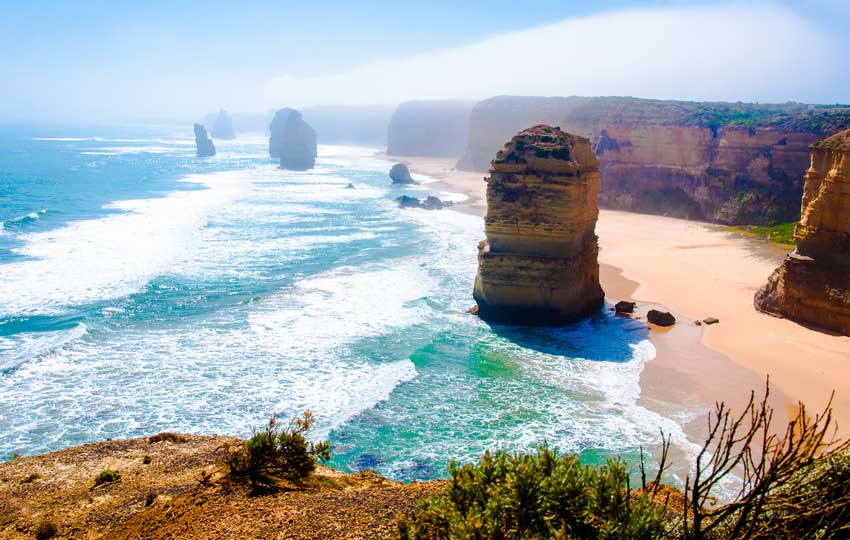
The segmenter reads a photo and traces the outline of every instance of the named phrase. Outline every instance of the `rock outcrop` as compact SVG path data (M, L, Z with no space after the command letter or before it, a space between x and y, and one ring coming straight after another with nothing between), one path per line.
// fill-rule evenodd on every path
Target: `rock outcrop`
M212 124L207 124L207 127L211 125L210 132L214 139L229 140L236 139L236 135L231 118L226 111L222 109L212 120Z
M811 162L806 174L800 221L795 228L796 250L789 254L781 266L773 273L768 282L755 296L755 307L761 311L845 334L850 336L850 130L846 130L811 146Z
M600 181L599 161L594 154L589 140L545 125L539 125L522 131L510 140L492 162L487 183L487 213L485 219L486 239L479 244L478 266L473 295L478 307L478 315L486 321L521 324L552 325L579 318L600 308L604 295L599 283L598 246L595 227L598 216L597 200Z
M405 195L403 195L395 199L400 208L420 208L428 210L439 210L452 203L445 203L438 198L433 196L428 196L424 201L420 201L418 198Z
M281 169L300 170L308 170L314 167L317 154L317 145L315 132L303 119L300 113L294 109L284 108L276 113L269 127L270 134L269 145L270 157L279 158Z
M507 138L525 126L547 123L589 138L601 162L602 183L599 204L605 207L733 224L797 220L802 189L801 179L809 161L809 145L827 136L850 127L850 108L784 104L702 103L609 97L589 98L497 97L480 102L470 113L468 147L457 167L469 170L486 170L491 157Z
M216 151L212 140L208 137L207 132L203 125L196 123L194 125L194 130L196 149L196 155L199 157L211 157L216 155Z
M387 154L394 156L425 156L458 158L463 154L467 141L469 114L475 102L468 101L441 100L437 101L411 101L400 104L392 116L388 127ZM496 149L490 152L491 157Z
M675 325L676 321L675 316L668 312L652 309L647 314L647 320L656 326L667 327Z
M393 184L414 184L416 183L410 174L408 167L401 163L396 163L390 170L389 175Z

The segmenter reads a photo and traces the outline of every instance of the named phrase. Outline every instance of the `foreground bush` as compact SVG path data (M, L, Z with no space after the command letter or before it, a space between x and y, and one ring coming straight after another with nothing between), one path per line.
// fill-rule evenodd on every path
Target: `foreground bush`
M594 539L641 540L661 537L665 529L663 511L643 496L636 495L627 488L627 470L620 460L609 460L604 467L582 466L576 456L561 456L546 447L533 455L517 455L500 452L495 454L485 453L477 465L451 465L449 484L445 492L424 504L414 520L399 522L399 536L401 540L471 539L506 540L535 539Z
M225 460L232 476L245 478L249 480L255 492L277 490L281 481L296 483L301 481L314 471L319 460L323 462L330 459L330 446L328 442L310 443L307 437L315 422L315 418L310 411L306 411L301 418L297 418L284 427L280 426L276 417L272 417L263 429L254 433L242 446L227 453Z

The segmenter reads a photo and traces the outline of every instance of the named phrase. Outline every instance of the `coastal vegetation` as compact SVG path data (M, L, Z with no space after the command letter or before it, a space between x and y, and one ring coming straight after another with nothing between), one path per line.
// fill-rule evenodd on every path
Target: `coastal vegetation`
M468 539L614 539L751 540L811 538L840 540L850 537L850 441L836 440L830 401L822 413L811 417L803 404L782 433L773 428L774 412L768 403L769 383L760 401L753 395L739 415L721 402L709 416L707 436L680 493L659 482L667 469L669 440L665 440L654 481L648 482L643 461L640 468L641 488L632 492L626 467L616 459L600 467L581 465L576 456L561 456L544 446L534 455L487 453L474 465L451 465L448 488L423 504L414 519L399 521L398 540ZM730 482L738 483L733 496L724 504L718 504Z
M760 225L729 226L724 228L725 231L741 234L752 237L765 239L781 245L790 246L794 246L794 231L797 221L789 222Z
M257 431L241 445L227 451L225 461L231 475L236 478L244 478L249 481L254 492L266 492L278 490L281 482L299 483L316 469L318 460L324 462L330 459L330 445L327 441L311 442L307 438L315 423L315 418L309 409L301 417L291 420L285 427L279 423L277 417L273 416L263 428Z

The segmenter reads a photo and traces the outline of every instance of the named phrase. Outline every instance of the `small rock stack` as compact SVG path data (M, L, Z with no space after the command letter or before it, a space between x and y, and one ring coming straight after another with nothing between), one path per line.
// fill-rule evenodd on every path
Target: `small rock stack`
M796 250L790 254L755 296L755 307L761 311L780 316L802 323L812 324L850 336L850 130L837 134L811 146L811 165L806 174L800 221L795 228Z
M211 157L216 155L216 151L212 140L208 137L207 132L203 125L195 123L193 128L195 137L196 149L196 155L199 157Z
M491 166L487 189L486 239L479 244L479 265L473 293L479 316L488 321L514 324L553 325L580 318L600 308L605 295L599 283L598 246L595 230L598 213L597 201L600 184L599 162L588 139L563 132L557 127L539 125L515 135L497 155Z

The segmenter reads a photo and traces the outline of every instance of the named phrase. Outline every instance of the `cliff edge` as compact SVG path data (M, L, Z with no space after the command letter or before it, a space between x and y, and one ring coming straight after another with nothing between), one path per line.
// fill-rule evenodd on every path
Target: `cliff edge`
M801 323L814 325L850 336L850 130L846 130L811 146L811 165L806 172L800 223L795 228L796 249L771 276L766 285L755 295L755 307L761 311L784 317Z

